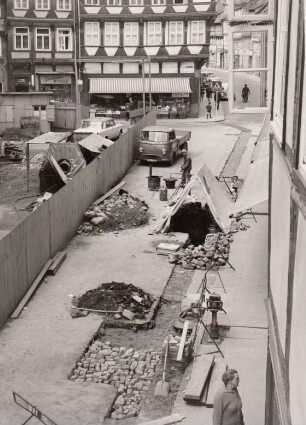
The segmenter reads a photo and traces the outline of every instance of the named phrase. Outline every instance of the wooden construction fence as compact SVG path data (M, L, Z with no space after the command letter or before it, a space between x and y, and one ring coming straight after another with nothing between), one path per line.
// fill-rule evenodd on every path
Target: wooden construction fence
M75 234L83 218L84 213L92 202L112 188L126 173L129 167L133 164L135 157L139 132L145 126L155 124L155 110L151 112L138 122L125 133L111 146L102 153L100 158L97 158L81 171L64 187L32 213L12 231L0 240L0 327L3 326L27 291L47 261L54 256L56 252L65 248Z

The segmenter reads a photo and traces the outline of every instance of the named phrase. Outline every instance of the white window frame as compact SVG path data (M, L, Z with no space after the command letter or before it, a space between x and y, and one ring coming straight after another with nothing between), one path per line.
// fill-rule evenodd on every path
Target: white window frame
M100 6L100 0L85 0L85 6Z
M26 10L29 9L29 0L14 0L14 9L22 10Z
M2 46L3 45L2 41L2 37L0 34L0 57L4 56L3 55Z
M152 0L152 5L166 5L166 0Z
M107 5L110 6L121 6L121 0L107 0Z
M109 47L114 46L118 47L120 44L120 31L119 22L105 22L104 27L104 46ZM109 35L111 39L111 41L107 43L106 39ZM107 28L111 29L110 30L110 34L107 34Z
M14 50L21 51L29 51L30 49L30 32L29 27L14 27ZM17 45L16 41L17 37L22 37L22 47L17 47ZM24 43L23 38L26 37L27 37L28 41L28 47L25 48L23 47ZM23 33L17 34L16 30L18 30L19 29L26 29L27 31L27 33Z
M268 13L266 14L235 14L234 11L235 4L235 0L229 0L228 3L228 20L229 22L233 21L238 22L263 21L269 21L274 20L274 9L273 0L267 0L268 2Z
M35 28L35 47L36 51L51 51L52 49L52 43L51 30L50 28L42 27L40 28ZM49 39L49 48L39 48L38 45L38 37L42 37L44 41L43 40L43 45L45 41L45 37ZM48 30L48 34L38 34L38 30Z
M70 28L57 28L56 31L56 48L57 52L71 52L73 48L73 42L72 33L72 29ZM63 49L61 48L59 40L60 40L60 31L69 31L69 36L68 41L69 39L69 45L67 49Z
M50 10L50 0L35 0L35 10ZM44 6L45 1L47 4L47 6Z
M162 45L163 39L163 31L162 22L160 21L150 21L148 22L147 23L147 46L158 46ZM153 26L154 30L153 29L153 34L150 34L150 26ZM160 28L160 33L156 31L156 28L157 24ZM153 42L150 42L150 36L153 37ZM160 40L158 43L158 39L160 36Z
M203 20L198 20L196 21L191 21L190 24L190 44L193 45L201 45L206 44L206 22ZM204 25L203 33L202 31L200 32L199 30L200 24ZM196 36L196 42L193 42L193 36ZM197 27L195 32L193 28L195 26ZM202 33L203 35L201 39L201 37Z
M132 21L134 22L125 22L124 25L124 46L138 46L139 44L139 24L140 23ZM136 32L135 29L135 25L136 27ZM135 36L135 41L134 39Z
M71 5L71 0L57 0L57 5L56 9L59 11L70 11L72 10ZM66 6L66 1L68 4L68 6ZM62 7L61 5L62 3Z
M101 45L101 40L100 23L97 21L88 21L84 23L84 45L90 47L97 47Z
M257 26L245 25L244 27L240 26L230 27L228 35L229 41L229 63L228 65L229 73L228 104L230 113L262 113L269 112L271 101L272 82L273 60L273 45L272 41L273 37L273 29L271 25L261 26ZM233 41L234 37L234 33L240 33L243 32L267 32L267 66L262 68L233 68L234 49L234 45ZM247 107L242 109L238 108L234 108L234 91L233 93L234 77L234 73L252 73L255 72L267 72L267 106L263 107Z
M173 4L178 5L187 4L188 2L188 0L173 0Z
M168 28L168 33L169 35L168 40L168 44L171 45L180 45L184 44L184 22L182 21L169 21ZM175 37L175 41L173 42L171 42L171 36L173 33ZM181 27L181 31L179 32L178 33L178 29L179 23ZM175 27L175 31L172 30L173 27ZM179 39L181 36L181 42Z
M131 6L142 6L143 4L143 0L129 0L130 7Z

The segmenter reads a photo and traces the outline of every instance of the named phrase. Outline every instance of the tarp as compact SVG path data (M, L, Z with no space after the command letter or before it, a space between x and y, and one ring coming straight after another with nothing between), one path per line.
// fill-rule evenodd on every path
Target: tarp
M237 200L232 210L232 214L237 214L246 210L252 208L256 205L268 199L269 189L269 157L267 154L266 156L258 159L251 164L247 175Z
M114 142L101 136L97 134L91 134L91 135L78 142L78 144L90 151L98 154L102 152L105 149L112 145Z
M77 173L78 171L86 166L85 160L80 150L79 146L73 143L66 143L62 144L50 144L48 152L48 157L49 161L53 168L59 176L63 181L65 183ZM64 173L59 165L59 161L64 160L69 161L71 167L68 173Z
M215 220L219 226L225 233L229 232L231 224L231 220L230 215L232 214L233 204L222 188L222 183L218 182L218 181L207 166L204 163L203 165L197 174L205 195L206 200L211 212L213 215Z
M48 132L29 140L31 141L26 142L26 144L31 144L29 145L36 144L59 143L65 143L69 136L70 137L72 133L70 132Z

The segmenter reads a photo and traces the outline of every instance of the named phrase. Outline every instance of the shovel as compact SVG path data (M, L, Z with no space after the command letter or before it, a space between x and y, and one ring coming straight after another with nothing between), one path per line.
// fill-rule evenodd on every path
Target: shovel
M162 380L157 382L154 394L154 396L167 396L169 392L169 383L165 381L166 375L166 368L168 352L170 335L168 333L166 349L165 354L164 365L163 369Z

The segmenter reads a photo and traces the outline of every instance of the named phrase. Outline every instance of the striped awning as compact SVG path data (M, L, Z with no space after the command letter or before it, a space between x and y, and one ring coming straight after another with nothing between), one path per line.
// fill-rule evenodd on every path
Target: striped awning
M143 85L142 78L90 78L90 86L89 93L113 94L124 93L132 94L135 93L143 93ZM151 78L151 93L191 93L190 82L189 78ZM149 93L149 78L145 78L145 92Z

